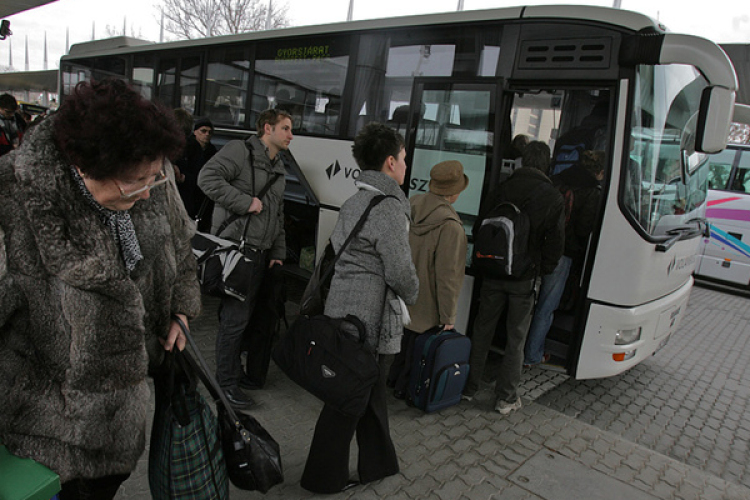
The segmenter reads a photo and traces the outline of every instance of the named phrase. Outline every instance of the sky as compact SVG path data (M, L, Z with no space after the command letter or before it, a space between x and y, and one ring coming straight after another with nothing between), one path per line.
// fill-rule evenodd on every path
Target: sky
M158 10L159 0L58 0L50 4L8 17L13 35L0 43L0 68L7 68L12 60L13 70L26 71L26 43L29 56L28 69L32 71L45 69L45 37L47 50L46 69L58 69L60 58L66 50L66 40L70 45L91 40L93 31L97 39L107 37L107 33L121 34L126 25L126 34L153 41L159 41L160 35ZM701 36L718 43L750 43L750 3L745 0L670 0L621 0L621 8L643 13L660 21L671 31ZM353 20L455 11L459 0L354 0ZM292 26L297 26L346 21L350 0L272 0L275 6L288 5L287 16ZM612 0L523 1L501 0L464 0L464 11L521 5L560 4L580 4L612 7Z

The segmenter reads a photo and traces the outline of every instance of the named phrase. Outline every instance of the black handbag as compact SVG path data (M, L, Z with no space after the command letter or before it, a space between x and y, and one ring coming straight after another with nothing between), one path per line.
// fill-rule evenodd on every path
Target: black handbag
M372 209L387 197L396 198L391 195L378 195L373 197L365 210L337 253L334 250L329 240L300 299L300 314L309 316L322 315L332 279L335 269L335 265L351 241L360 231Z
M375 356L364 344L365 328L360 319L352 315L340 319L318 316L300 316L276 344L272 353L273 360L290 379L315 396L347 415L360 416L365 412L372 388L379 378L380 370ZM353 338L350 334L352 324L359 333L359 338Z
M197 391L195 377L185 358L188 354L176 350L166 353L160 372L154 379L156 394L156 405L149 449L148 472L149 487L153 500L170 500L200 498L208 500L227 500L229 496L229 484L223 450L219 445L218 422L209 405Z
M224 394L209 369L192 336L180 318L173 317L184 333L200 365L190 357L186 357L195 372L215 399L219 416L219 432L229 479L236 487L246 490L255 490L265 493L273 486L283 482L283 471L279 445L254 417L249 415L235 412L231 407Z

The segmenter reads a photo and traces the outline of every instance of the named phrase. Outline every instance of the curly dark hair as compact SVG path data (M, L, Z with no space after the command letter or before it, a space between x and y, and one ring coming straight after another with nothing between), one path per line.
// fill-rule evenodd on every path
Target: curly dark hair
M397 157L404 145L404 140L402 136L393 129L381 123L373 122L364 126L356 136L352 148L352 153L357 164L363 170L375 170L379 171L388 157L391 156Z
M115 79L108 79L100 82L81 82L77 84L72 94L67 97L55 115L54 128L54 138L57 146L68 161L90 177L98 180L121 177L137 165L145 161L152 162L160 157L175 158L184 147L185 136L178 125L172 112L160 104L147 100L125 82Z

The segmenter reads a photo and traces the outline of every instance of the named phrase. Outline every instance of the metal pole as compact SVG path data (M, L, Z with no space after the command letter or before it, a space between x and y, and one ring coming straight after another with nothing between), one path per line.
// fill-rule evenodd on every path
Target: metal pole
M269 30L273 27L272 18L273 8L272 4L273 0L269 0L269 6L267 14L265 26L265 30Z

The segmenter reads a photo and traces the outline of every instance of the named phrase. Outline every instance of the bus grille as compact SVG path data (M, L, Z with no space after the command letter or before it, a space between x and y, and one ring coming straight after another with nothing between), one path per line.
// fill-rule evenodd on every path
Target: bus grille
M573 69L609 69L612 39L602 37L598 38L555 40L539 40L522 42L518 68L530 70Z

